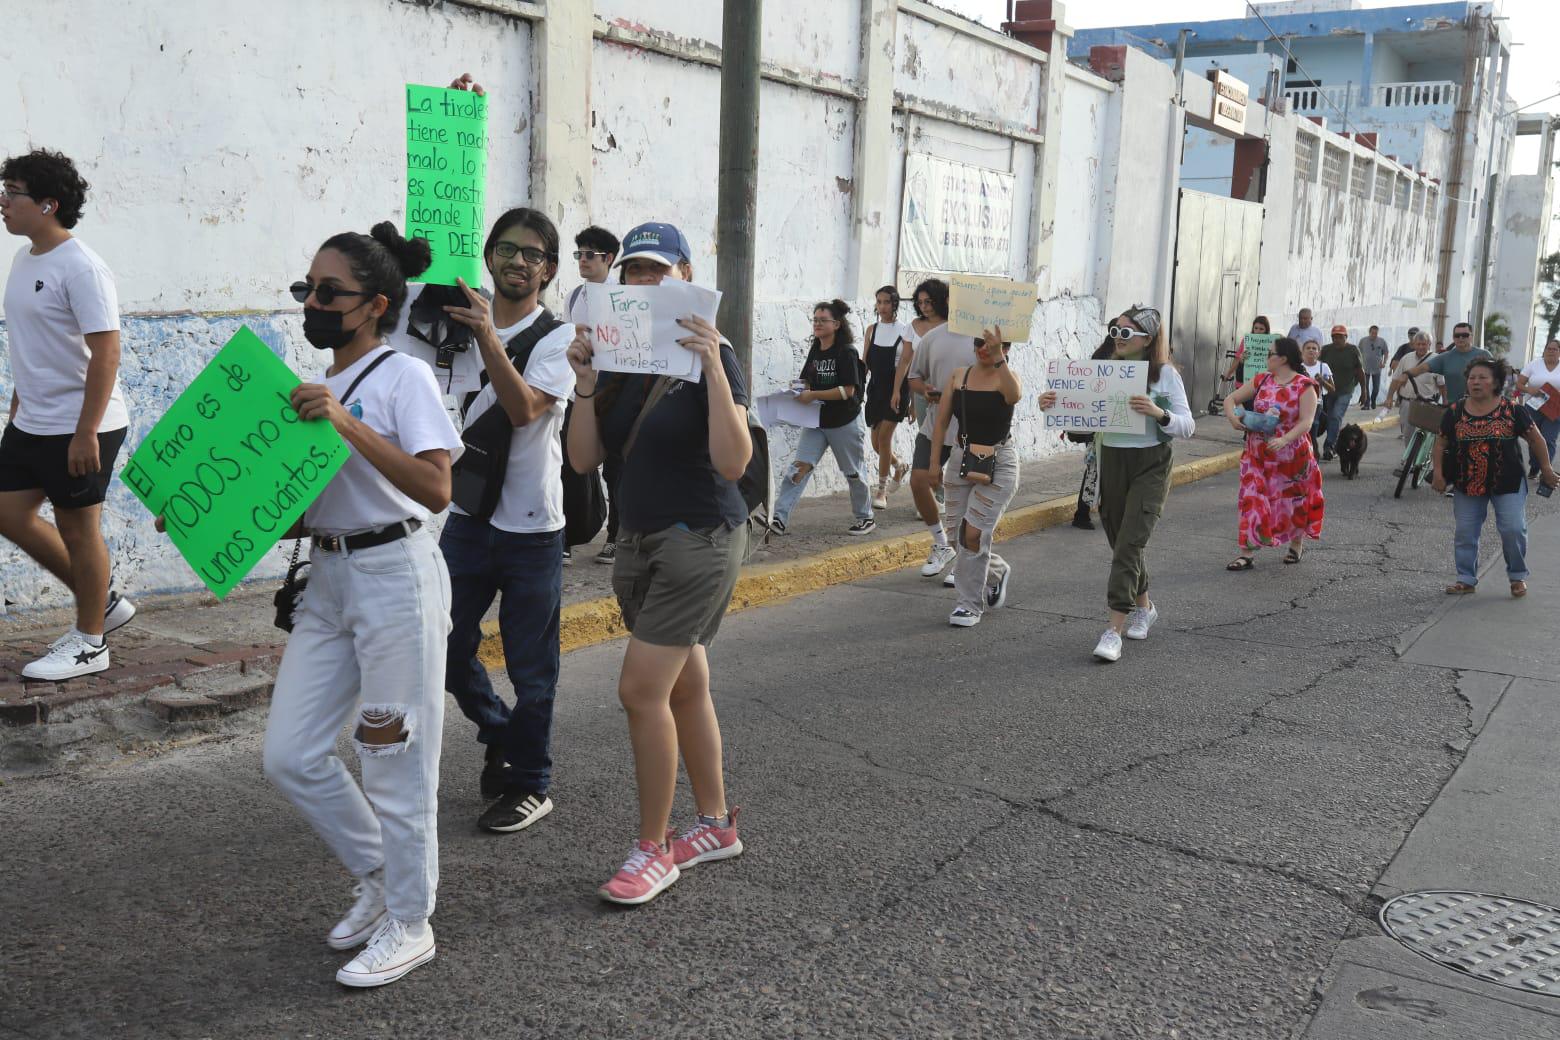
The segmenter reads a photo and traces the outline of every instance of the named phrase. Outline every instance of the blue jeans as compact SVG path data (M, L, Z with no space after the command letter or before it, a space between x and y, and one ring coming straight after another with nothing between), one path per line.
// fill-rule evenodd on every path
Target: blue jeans
M816 466L821 460L826 449L833 452L837 465L848 481L854 519L861 520L873 517L870 489L862 474L865 449L865 430L860 416L846 425L830 429L811 428L802 430L793 466L781 482L781 489L775 505L775 517L784 524L804 491Z
M1382 380L1382 373L1378 371L1366 374L1366 387L1369 407L1372 409L1376 408Z
M1529 412L1545 443L1552 466L1560 466L1556 461L1555 456L1557 441L1560 437L1560 419L1547 420L1535 409L1528 407ZM1530 448L1528 473L1530 477L1537 477L1540 473L1536 459Z
M1353 391L1347 394L1341 393L1330 394L1324 399L1323 408L1326 434L1323 452L1331 452L1335 450L1343 419L1353 397Z
M1455 490L1454 499L1455 532L1454 553L1458 580L1469 585L1477 585L1479 538L1490 505L1494 507L1496 527L1500 536L1509 581L1526 580L1529 574L1525 561L1527 538L1525 519L1526 484L1519 491L1498 495L1467 495L1459 488Z
M545 793L550 783L550 735L560 660L559 643L563 532L521 534L503 531L478 518L450 513L439 542L451 579L451 629L447 650L446 686L465 715L478 726L478 742L501 748L508 771L510 793ZM507 671L516 695L513 709L497 696L477 653L481 640L481 621L496 595L500 597L499 624Z

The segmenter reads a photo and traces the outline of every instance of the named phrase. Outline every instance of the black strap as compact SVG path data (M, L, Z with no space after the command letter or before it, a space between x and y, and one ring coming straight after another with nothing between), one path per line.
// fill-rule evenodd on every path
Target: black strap
M340 396L339 400L344 404L348 403L353 393L366 377L370 374L381 364L396 352L393 348L388 348L379 355L360 373L354 379L349 385L345 393Z
M969 442L967 431L967 387L969 371L968 366L964 371L963 378L959 390L960 418L960 429L959 438L961 445L967 448Z
M626 461L629 457L646 417L669 389L675 377L667 376L659 376L653 383L639 412L624 444L622 458Z

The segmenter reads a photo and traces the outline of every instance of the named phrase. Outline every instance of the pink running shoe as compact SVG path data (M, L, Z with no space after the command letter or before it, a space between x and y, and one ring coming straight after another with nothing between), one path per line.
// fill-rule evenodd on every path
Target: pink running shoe
M729 826L722 829L701 821L675 838L670 830L668 836L672 858L681 870L703 862L731 858L742 854L744 848L737 834L736 821L741 808L732 808L729 814Z
M680 877L679 869L670 852L649 841L639 841L634 852L629 856L615 876L598 890L598 894L603 900L626 905L641 905L653 899Z

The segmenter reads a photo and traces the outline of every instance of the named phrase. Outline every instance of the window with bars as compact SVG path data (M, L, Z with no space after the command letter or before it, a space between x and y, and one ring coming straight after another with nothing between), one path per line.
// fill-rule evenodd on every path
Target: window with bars
M1369 197L1372 185L1372 175L1375 164L1369 156L1355 156L1352 161L1350 185L1350 195L1363 198Z
M1301 181L1315 181L1320 143L1317 137L1301 132L1296 138L1296 178Z
M1377 165L1374 193L1374 201L1383 205L1390 205L1392 198L1394 175L1388 167Z
M1324 186L1340 190L1344 187L1344 183L1347 166L1347 155L1343 150L1334 146L1326 145L1323 157L1321 180Z
M1411 186L1409 180L1404 176L1400 174L1396 180L1395 207L1401 210L1408 210L1411 196Z

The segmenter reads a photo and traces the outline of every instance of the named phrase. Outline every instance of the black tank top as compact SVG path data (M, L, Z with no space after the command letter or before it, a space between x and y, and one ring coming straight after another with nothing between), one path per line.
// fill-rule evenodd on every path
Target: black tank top
M963 442L984 445L996 445L1009 438L1015 406L1006 402L1000 390L972 390L967 388L968 369L962 383L954 392L953 415L960 418L960 434Z

